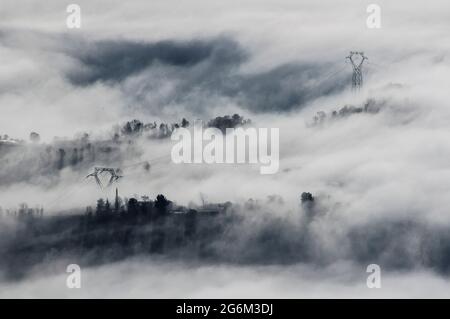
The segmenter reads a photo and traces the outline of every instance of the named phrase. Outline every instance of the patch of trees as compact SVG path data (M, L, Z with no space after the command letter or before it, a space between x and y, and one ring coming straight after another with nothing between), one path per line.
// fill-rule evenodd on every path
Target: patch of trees
M37 217L43 217L44 213L44 208L42 207L35 207L33 208L29 207L27 203L21 203L18 209L6 209L4 210L0 205L0 218L5 216L6 217L14 217L24 220L22 219L27 219Z
M95 210L95 216L101 218L102 217L120 217L124 218L129 217L131 220L137 216L159 217L173 210L174 206L173 202L169 200L164 195L158 194L155 200L150 200L147 196L143 196L141 200L134 198L124 199L117 197L112 205L107 198L105 201L103 198L98 199ZM86 215L90 217L94 216L94 212L92 207L86 207Z
M141 137L153 139L169 138L175 129L189 127L190 122L184 118L178 123L144 123L138 119L134 119L112 129L112 135L105 139L94 139L87 133L81 133L70 139L55 137L52 143L40 143L40 135L36 132L31 132L29 138L34 146L27 148L25 142L12 139L6 135L0 137L0 155L4 165L9 165L9 169L0 171L0 185L6 185L23 181L31 182L43 176L56 176L62 170L68 167L81 170L88 170L97 163L116 166L124 160L140 156L142 151L134 141ZM208 127L215 127L223 131L227 128L232 128L250 123L250 120L246 120L238 114L217 117L207 122ZM143 169L148 171L150 167L148 163Z
M229 115L217 117L211 120L207 123L207 126L213 128L217 128L223 132L224 133L225 133L227 128L235 128L237 127L246 125L251 123L251 119L246 119L239 115L240 114L235 114L231 116L229 116Z
M180 123L174 123L170 124L166 123L160 123L159 126L156 122L144 124L144 123L137 119L132 120L125 123L120 129L120 131L115 133L113 139L116 141L120 141L121 137L133 137L145 135L146 137L153 138L165 138L169 137L176 128L189 126L189 121L183 118Z
M327 120L332 120L347 117L353 114L364 113L374 114L379 112L383 104L382 102L380 103L373 99L368 99L362 106L358 106L346 105L338 110L334 110L329 113L323 111L319 111L313 118L313 125L323 124Z
M186 128L190 126L190 122L184 118L178 123L162 123L158 124L155 122L146 124L137 119L126 122L119 130L115 132L113 139L118 142L124 137L136 137L144 135L149 138L169 138L174 130L181 127ZM224 134L227 128L233 128L251 123L250 119L246 119L238 114L231 115L219 116L207 122L207 127L216 128L220 129Z

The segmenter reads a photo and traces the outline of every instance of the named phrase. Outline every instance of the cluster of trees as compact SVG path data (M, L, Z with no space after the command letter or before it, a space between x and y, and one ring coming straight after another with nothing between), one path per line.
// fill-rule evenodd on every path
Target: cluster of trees
M25 141L17 139L10 138L8 134L0 134L0 142L3 141L7 141L19 143L24 143ZM34 143L38 143L40 140L40 136L39 134L35 132L31 132L29 136L30 141Z
M55 169L60 170L69 166L73 167L83 163L89 165L95 162L97 158L107 158L116 148L102 142L92 143L87 140L84 141L77 140L73 141L56 141L53 145L49 145L42 149L40 154L36 154L36 157L40 160L44 167L46 166L50 169Z
M106 200L102 198L98 199L95 210L90 206L86 208L86 215L90 217L94 216L94 212L96 217L128 217L132 218L138 216L143 216L154 217L163 215L169 212L173 207L173 203L160 193L155 200L150 200L148 196L143 196L141 201L135 198L123 199L117 196L113 204L107 198Z
M130 121L128 121L118 130L114 134L113 140L118 142L124 137L133 137L145 135L146 137L153 138L165 138L169 137L175 129L182 127L185 128L190 126L190 122L184 118L183 118L180 123L174 123L170 124L164 123L157 124L156 122L144 124L144 123L137 119ZM224 132L228 128L233 128L251 123L249 119L244 118L238 114L231 115L219 116L207 122L207 126L217 128Z
M338 110L334 110L328 114L323 111L319 111L313 118L314 125L320 124L324 123L326 119L334 119L346 117L353 114L362 113L378 113L381 107L382 103L379 103L373 99L369 99L361 106L356 106L346 105Z
M4 135L0 134L0 140L4 141L9 140L9 136L6 134L2 134Z
M7 216L12 217L16 217L22 219L23 219L31 217L43 217L44 212L44 208L42 207L37 207L33 208L29 207L27 203L20 203L19 208L14 210L8 209L3 210L2 206L1 208L0 206L0 217Z
M229 116L227 115L222 117L222 116L217 117L211 120L207 123L207 126L213 128L217 128L220 130L224 133L225 133L227 128L233 128L246 125L251 123L251 119L246 119L244 118L238 114L233 114L235 115Z
M149 138L165 138L169 137L176 128L189 126L189 122L184 117L180 123L174 123L170 124L166 123L160 123L159 126L156 122L144 124L144 123L137 119L131 121L127 121L117 132L114 133L113 141L120 142L123 137L129 138L130 137L135 137L144 135Z
M0 145L6 142L17 144L23 143L24 142L23 140L11 138L9 135L5 134L0 134Z
M82 133L71 139L55 138L52 143L41 143L39 133L31 132L29 137L34 146L26 149L26 143L11 139L6 135L0 138L0 154L2 163L9 168L0 172L0 186L24 181L31 182L35 179L42 180L41 176L55 176L63 169L69 167L87 171L97 163L115 166L127 159L138 157L142 154L142 150L133 140L142 136L149 138L168 138L176 128L189 127L190 123L184 117L180 122L171 124L163 123L158 124L155 122L146 124L139 120L135 119L113 129L111 137L104 139L94 139L87 133ZM229 128L247 124L251 120L246 120L238 114L228 116L218 117L207 122L208 127L214 127L224 131ZM148 171L150 165L145 165L144 170Z
M0 170L0 185L5 185L25 181L32 184L35 178L41 182L43 176L54 176L58 174L60 170L70 167L82 170L87 172L92 166L99 162L105 165L112 165L123 162L125 158L139 156L140 150L128 144L125 151L122 146L109 139L103 140L93 139L86 133L71 139L61 139L55 138L52 143L38 143L38 137L34 136L35 141L33 147L26 147L26 143L16 144L13 148L6 143L4 148L0 142L0 155L3 165L9 169ZM50 181L50 179L44 179L44 181Z
M163 254L169 258L192 258L196 260L263 263L304 261L315 256L310 254L316 247L307 226L317 212L313 207L315 200L312 194L306 192L301 195L303 210L309 218L304 221L282 217L278 214L273 214L271 209L277 209L283 205L282 197L275 195L269 196L266 201L250 200L242 206L229 203L216 204L204 202L201 206L189 207L177 206L160 193L153 201L147 197L124 199L117 197L112 203L107 199L99 199L95 208L87 208L86 214L67 214L47 216L43 218L26 218L6 236L10 239L5 242L5 256L0 261L0 267L15 276L44 261L67 256L80 258L86 264L99 264L120 260L131 256L149 254ZM17 215L26 216L31 212L27 205L22 205ZM3 234L8 231L1 222L0 227ZM238 245L229 245L230 241Z

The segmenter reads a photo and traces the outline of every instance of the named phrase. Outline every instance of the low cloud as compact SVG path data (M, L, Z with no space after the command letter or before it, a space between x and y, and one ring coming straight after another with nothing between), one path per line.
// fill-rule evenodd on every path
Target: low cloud
M133 168L126 171L118 186L122 197L163 194L181 205L230 201L243 207L250 198L265 203L255 210L242 209L243 222L213 248L227 251L231 259L211 265L165 260L155 264L145 258L105 264L86 269L88 290L79 292L84 296L117 296L136 288L135 296L157 296L145 283L160 287L162 296L232 296L239 291L244 296L337 296L447 296L448 284L440 275L449 273L449 196L450 182L448 130L450 119L447 78L449 70L448 0L429 3L425 15L422 4L382 1L382 29L366 29L366 5L349 0L317 2L296 0L227 2L195 1L175 3L168 1L108 2L109 6L82 0L83 24L82 30L66 30L64 22L65 7L55 0L42 5L6 0L2 12L0 39L1 68L0 77L0 134L27 140L31 132L39 133L42 141L11 152L0 147L0 206L13 208L25 201L32 207L42 205L49 214L81 213L99 197L113 197L112 189L101 190L86 177L92 165L124 166L149 161L150 169ZM252 126L280 128L280 171L272 176L261 176L255 167L244 165L174 165L168 156L172 145L167 139L138 138L133 145L123 145L111 153L99 151L86 166L75 161L80 156L77 133L88 133L93 145L100 150L114 126L137 118L144 123L176 123L183 118L208 120L234 112L252 120ZM63 289L65 265L77 254L47 264L37 261L23 281L9 282L2 295L31 296L48 290L48 295L77 296ZM344 62L349 50L363 50L369 59L363 68L364 86L360 92L349 91L352 68ZM299 205L301 192L311 192L321 206L318 217L303 230ZM388 270L382 289L372 294L365 286L365 266L377 262ZM263 200L275 194L284 200L279 210ZM64 161L74 161L75 165L58 165L59 148L67 148ZM365 112L366 101L374 101L377 111ZM46 167L42 153L55 157ZM134 270L142 268L150 273L133 276ZM0 248L9 243L6 236L0 238ZM296 289L293 285L310 287L307 292ZM11 233L14 225L9 225L3 234ZM196 292L199 277L204 279Z

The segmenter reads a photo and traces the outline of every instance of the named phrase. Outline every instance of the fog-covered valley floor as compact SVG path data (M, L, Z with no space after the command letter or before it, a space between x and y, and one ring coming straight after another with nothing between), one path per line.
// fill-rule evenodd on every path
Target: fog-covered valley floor
M261 266L257 267L220 265L216 266L207 265L170 263L152 260L139 259L86 270L83 275L80 289L67 289L65 285L66 274L56 274L60 268L56 267L48 271L46 276L39 275L30 277L27 281L11 284L2 284L1 298L34 298L38 296L42 298L406 298L449 298L449 279L426 271L402 272L387 273L383 276L382 289L368 289L366 285L366 273L359 268L348 264L337 264L327 268L312 268L305 265L287 266ZM66 261L57 266L62 267Z

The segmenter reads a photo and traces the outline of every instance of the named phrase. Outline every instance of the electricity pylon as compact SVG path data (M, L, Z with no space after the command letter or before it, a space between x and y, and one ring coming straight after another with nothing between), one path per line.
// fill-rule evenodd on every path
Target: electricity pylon
M124 176L118 175L122 172L121 171L120 169L111 168L107 167L94 167L94 172L86 176L87 177L85 178L94 177L96 182L100 188L108 187L111 186L115 181ZM110 178L106 186L101 181L99 177L100 175L105 174L105 173L110 175Z
M350 51L350 55L346 58L350 60L351 63L353 68L352 81L352 89L354 90L358 90L362 87L363 83L362 68L363 62L367 59L368 59L365 55L364 57L364 52ZM360 62L354 60L353 56L359 56L362 58L358 61Z

